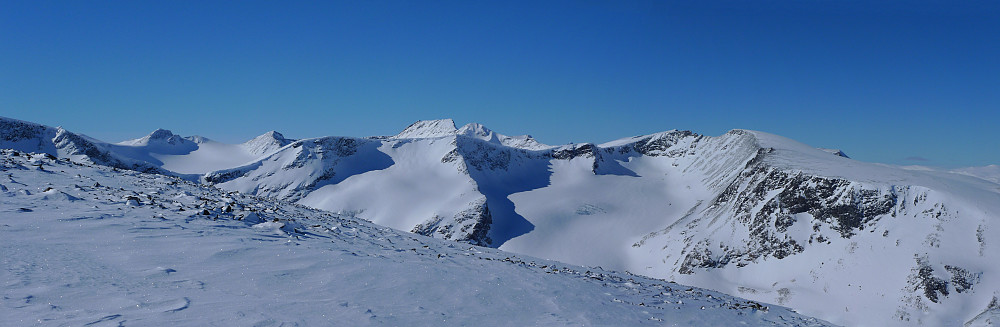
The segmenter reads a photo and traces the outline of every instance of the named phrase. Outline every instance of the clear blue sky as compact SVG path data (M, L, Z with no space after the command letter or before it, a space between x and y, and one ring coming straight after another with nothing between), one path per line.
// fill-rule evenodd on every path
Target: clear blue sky
M453 118L460 124L476 121L505 134L531 134L544 143L597 142L676 128L715 136L735 128L754 129L786 136L815 146L840 148L861 161L953 167L1000 163L1000 3L994 1L552 1L22 1L0 0L0 115L66 128L112 142L143 136L158 127L235 144L272 129L294 138L334 135L363 136L393 134L417 119Z

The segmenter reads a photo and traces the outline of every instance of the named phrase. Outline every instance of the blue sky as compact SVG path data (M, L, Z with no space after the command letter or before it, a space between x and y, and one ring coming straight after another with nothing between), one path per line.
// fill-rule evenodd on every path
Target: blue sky
M994 1L528 1L240 1L0 1L0 115L66 128L111 142L142 136L159 127L236 144L272 129L294 138L334 135L364 136L393 134L418 119L454 118L459 124L478 122L504 134L531 134L544 143L597 142L676 128L717 136L733 128L755 129L785 136L816 146L840 148L858 160L948 167L1000 164L1000 6Z

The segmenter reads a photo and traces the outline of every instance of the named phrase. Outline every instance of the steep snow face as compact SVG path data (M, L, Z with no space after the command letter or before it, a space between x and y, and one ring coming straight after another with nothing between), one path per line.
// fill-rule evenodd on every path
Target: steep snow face
M254 195L279 198L291 201L298 201L314 190L328 184L337 184L352 176L369 171L387 168L392 162L389 157L375 150L379 145L379 141L345 137L326 137L297 141L279 151L244 166L213 172L205 175L204 181L228 189Z
M36 324L85 326L136 325L200 326L217 325L389 325L425 326L503 324L520 325L556 325L829 326L826 322L803 316L779 306L744 300L715 292L654 279L511 254L492 249L446 242L377 226L366 221L263 198L252 197L194 184L179 179L54 160L49 155L0 150L0 278L6 282L0 288L0 326L19 326ZM37 170L38 163L52 169Z
M554 146L543 144L534 139L531 135L524 135L512 136L500 135L499 137L502 144L511 147L530 150L542 150L554 148Z
M295 141L291 139L287 139L281 134L275 131L270 131L240 145L247 153L256 156L263 156L275 152L281 148Z
M400 139L407 138L429 138L444 137L454 135L457 131L454 121L451 119L443 119L439 120L416 121L394 137Z
M990 237L995 213L1000 211L1000 194L991 183L945 173L909 171L840 158L787 139L761 132L739 132L751 136L759 150L727 184L725 190L692 207L681 219L658 231L647 234L632 245L642 256L626 269L648 275L668 278L762 300L795 305L796 310L847 325L928 325L960 325L987 309L999 281L995 263Z
M743 164L755 155L755 148L746 138L734 136L708 138L685 131L671 131L615 141L596 146L588 144L560 148L553 153L551 185L534 190L515 194L510 197L519 212L537 227L534 231L509 241L501 249L591 265L629 269L646 263L631 244L650 232L668 226L723 187L738 174L726 169L731 166Z
M782 137L754 131L735 130L720 137L704 137L692 133L674 131L619 140L595 146L588 144L561 147L552 152L550 185L509 196L519 212L535 229L500 245L501 249L583 264L622 269L736 293L756 299L789 304L803 312L846 325L958 325L985 311L994 296L995 285L984 286L987 275L994 284L998 277L987 238L1000 200L995 184L945 173L908 171L850 160Z
M532 230L530 224L515 212L507 195L547 185L547 160L534 160L544 155L455 134L435 138L383 139L325 138L299 141L270 156L241 167L206 174L205 181L226 189L298 202L309 206L361 217L383 225L443 239L462 241L485 246L501 244L511 238Z
M493 219L485 198L477 189L477 184L463 171L467 170L463 162L445 160L454 148L455 135L448 137L381 141L367 148L366 156L381 156L384 164L367 173L358 174L339 183L332 183L307 191L308 195L299 202L314 207L357 216L390 227L443 239L464 241L480 245L490 245L486 235Z
M242 167L212 172L203 180L223 188L297 202L314 207L357 216L391 227L443 239L461 241L484 246L497 246L534 228L515 211L508 195L548 185L548 153L506 146L502 141L515 139L495 133L482 125L470 124L456 130L451 120L415 122L395 137L374 139L324 138L329 141L305 140L285 147L274 154ZM526 138L516 142L527 147L532 147L533 141ZM315 142L325 143L324 149L313 149ZM343 165L347 160L354 163Z

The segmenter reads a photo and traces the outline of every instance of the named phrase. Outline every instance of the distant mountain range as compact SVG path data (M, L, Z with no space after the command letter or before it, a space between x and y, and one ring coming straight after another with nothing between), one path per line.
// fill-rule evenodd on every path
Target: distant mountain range
M268 197L353 216L400 230L577 264L623 270L707 288L755 300L782 304L808 315L844 325L975 325L1000 318L996 291L1000 289L1000 224L1000 193L995 166L949 172L866 163L850 159L840 150L817 149L777 135L737 129L716 137L675 130L595 144L545 145L528 136L505 136L476 123L457 128L452 120L419 121L393 136L363 137L324 137L291 141L272 131L240 145L223 144L200 137L180 137L162 129L135 140L111 144L59 129L0 117L0 147L43 153L70 160L176 176L244 194Z
M393 326L590 326L756 326L823 327L833 325L777 305L751 301L712 291L632 274L574 265L402 232L353 217L339 215L278 200L245 195L171 177L69 161L49 155L0 148L0 326Z

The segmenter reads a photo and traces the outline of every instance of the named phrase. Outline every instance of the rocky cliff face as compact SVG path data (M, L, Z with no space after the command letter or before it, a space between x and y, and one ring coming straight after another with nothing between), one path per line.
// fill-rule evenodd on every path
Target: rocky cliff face
M829 242L834 237L848 239L867 228L872 229L879 220L898 211L899 194L895 187L855 182L849 180L817 176L770 167L760 159L774 149L761 149L756 157L750 161L734 181L711 201L700 215L688 217L683 226L688 229L715 230L720 227L708 224L726 224L728 229L737 229L749 236L746 240L718 248L705 241L689 243L683 260L677 271L683 274L693 274L696 268L716 268L734 264L741 267L769 257L780 259L802 252L808 244ZM808 234L789 231L809 230Z
M469 204L468 208L447 219L441 216L435 216L424 222L416 225L410 232L422 235L441 239L473 244L480 246L491 246L493 243L492 239L488 237L490 228L493 222L485 197Z
M641 261L647 272L697 284L716 279L710 283L720 286L719 280L755 280L755 288L731 283L732 290L753 298L780 303L823 303L839 305L842 310L855 312L862 301L873 308L860 310L858 320L839 320L822 314L829 309L816 304L801 305L799 309L847 324L926 325L960 324L972 318L973 311L963 304L973 302L988 312L993 291L997 276L986 278L995 271L988 263L992 221L998 211L991 203L1000 203L995 184L941 174L930 176L873 165L862 165L852 161L839 164L840 156L829 162L819 152L801 154L798 146L773 146L752 133L736 131L732 136L745 136L755 141L750 143L739 141L729 143L748 145L756 152L740 165L729 165L735 174L717 170L701 174L711 191L669 226L645 235L631 246L638 251L658 258ZM687 155L718 157L697 146ZM718 148L730 154L749 151L730 146ZM693 174L697 169L685 169Z

